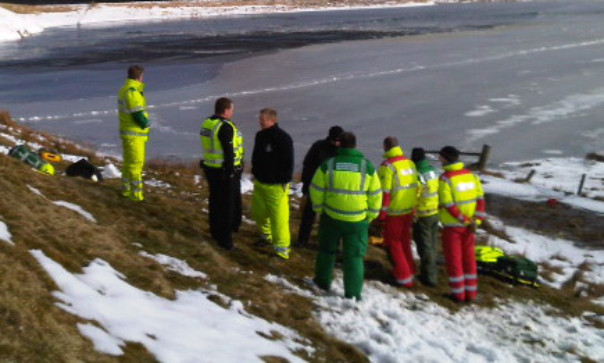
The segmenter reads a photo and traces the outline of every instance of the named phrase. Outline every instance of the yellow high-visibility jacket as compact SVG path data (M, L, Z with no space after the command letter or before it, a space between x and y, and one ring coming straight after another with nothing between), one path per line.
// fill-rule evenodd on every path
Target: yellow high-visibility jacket
M383 194L381 214L380 212L380 218L385 218L386 215L391 216L398 216L412 213L416 204L417 199L418 177L417 171L414 163L405 157L403 151L400 146L395 146L386 152L383 156L385 160L381 163L378 173L381 182Z
M485 216L484 192L479 177L466 169L461 161L444 166L445 172L439 177L439 218L444 227L465 227L477 220L480 222Z
M338 150L336 156L325 161L317 170L313 176L309 190L313 208L317 213L325 213L334 219L349 222L357 222L365 220L371 221L378 216L382 200L381 185L375 168L360 152L353 149L343 148Z
M120 123L120 133L122 138L137 137L148 137L150 128L149 115L146 106L146 101L144 95L144 91L145 85L140 81L128 78L120 91L118 97L118 112Z
M421 160L416 163L416 167L418 171L418 179L419 183L418 194L418 199L416 209L417 217L426 217L436 215L438 212L439 198L438 194L439 180L435 170L429 163L427 160Z
M209 167L219 168L223 165L224 159L224 151L218 136L220 128L226 123L233 128L233 137L232 141L233 149L233 165L236 167L241 166L244 152L242 134L231 121L216 116L205 119L201 127L200 138L203 150L203 154L204 164Z

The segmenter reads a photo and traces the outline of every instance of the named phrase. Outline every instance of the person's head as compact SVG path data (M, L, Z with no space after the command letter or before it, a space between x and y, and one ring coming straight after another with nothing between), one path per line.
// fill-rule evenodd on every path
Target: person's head
M388 151L394 147L399 145L397 138L393 136L389 136L384 139L383 144L384 151Z
M411 154L411 160L415 163L419 162L420 161L425 160L425 151L424 149L420 147L415 147L417 148L413 148Z
M144 69L142 66L138 65L133 65L128 68L127 74L129 79L138 80L138 81L142 81L143 77Z
M450 164L458 161L459 159L459 150L452 146L445 146L440 150L439 155L439 159L443 165Z
M352 149L356 148L356 136L351 132L343 132L340 136L340 147L344 148L348 148Z
M228 98L224 97L220 97L222 98L217 99L215 103L215 114L223 117L229 120L232 116L234 111L234 104L232 100Z
M271 127L277 123L278 121L277 115L277 111L271 108L263 108L259 113L259 122L261 129L266 129Z
M332 126L329 130L327 140L334 145L338 146L340 142L340 139L339 141L341 135L344 131L342 127L338 126Z

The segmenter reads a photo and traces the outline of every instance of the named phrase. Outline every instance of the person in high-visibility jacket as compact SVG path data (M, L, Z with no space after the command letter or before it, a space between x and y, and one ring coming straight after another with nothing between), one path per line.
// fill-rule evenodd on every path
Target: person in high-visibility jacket
M340 240L343 240L343 265L345 297L360 300L364 275L364 257L367 249L369 223L378 216L381 205L382 197L380 181L374 166L356 149L356 136L350 132L343 132L340 137L340 146L335 157L327 159L316 171L311 182L310 195L314 211L321 214L319 228L319 250L316 261L314 282L320 288L327 290L331 287L333 270Z
M416 208L416 217L413 226L413 236L420 259L420 266L419 281L426 286L433 287L437 285L438 277L437 262L437 250L439 225L438 212L438 187L439 183L438 176L434 168L425 157L425 152L423 148L413 148L411 155L411 159L415 163L418 173L419 188L418 189L418 198Z
M380 222L384 223L383 235L384 239L384 245L388 250L393 262L393 276L397 285L405 287L413 286L415 267L411 246L411 230L417 197L418 179L417 171L414 163L405 156L395 137L389 136L384 139L383 145L385 153L383 156L384 160L380 166L378 172L383 192L382 207L379 217Z
M276 254L285 260L289 259L290 249L289 206L289 183L292 179L294 164L294 151L292 138L279 125L276 109L266 108L259 112L259 122L261 129L256 135L252 156L252 173L255 178L251 209L252 215L258 226L261 234L261 242L265 241L272 244Z
M209 212L210 232L213 239L224 249L231 250L235 249L232 238L232 233L238 231L241 223L241 177L243 166L243 158L244 152L242 135L235 125L230 119L234 112L234 104L231 99L224 97L215 100L214 114L203 121L200 133L200 138L203 151L203 157L201 165L209 185Z
M134 201L141 201L144 199L142 173L145 162L146 145L151 124L147 110L146 101L144 95L144 89L143 76L144 68L139 65L133 65L128 68L128 76L118 95L118 112L120 124L120 135L122 140L123 150L122 194Z
M452 292L452 297L456 302L471 301L476 298L478 285L474 246L476 227L480 225L485 217L485 207L484 194L480 180L477 175L466 169L463 163L459 161L459 151L450 145L440 149L439 157L445 172L439 177L439 219L443 226L442 240L449 282Z

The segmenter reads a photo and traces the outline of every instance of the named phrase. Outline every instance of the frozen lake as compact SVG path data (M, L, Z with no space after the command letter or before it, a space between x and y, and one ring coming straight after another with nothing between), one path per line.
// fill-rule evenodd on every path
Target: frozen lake
M265 106L278 109L282 127L293 136L298 166L312 141L324 137L329 126L338 124L357 134L360 150L376 163L380 160L382 138L390 134L398 137L405 151L419 145L434 150L450 143L466 151L479 151L484 143L493 146L491 163L556 156L583 156L590 151L604 151L604 1L567 1L518 3L446 5L429 7L302 13L172 22L137 23L124 26L49 29L39 36L12 43L0 44L0 106L26 125L94 145L107 154L121 154L117 128L116 95L123 82L128 64L141 63L147 68L145 79L153 126L148 152L152 158L194 160L202 156L198 134L202 119L212 113L215 98L226 95L234 99L236 108L234 120L242 130L249 158L257 125L257 111Z

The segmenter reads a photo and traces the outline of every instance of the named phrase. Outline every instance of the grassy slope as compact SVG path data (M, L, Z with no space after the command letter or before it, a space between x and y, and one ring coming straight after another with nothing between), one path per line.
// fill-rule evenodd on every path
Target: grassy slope
M252 225L244 223L236 238L238 251L230 253L220 250L209 238L207 215L201 208L207 208L205 185L200 188L192 182L199 171L195 166L150 163L147 178L161 179L173 185L170 189L147 188L147 201L137 204L119 197L119 180L110 180L100 183L60 176L51 177L39 174L17 160L0 155L0 219L9 226L15 246L0 242L0 321L4 322L0 336L0 360L37 361L44 357L50 361L83 360L101 361L114 359L94 351L89 340L79 334L75 324L83 321L54 306L56 299L50 294L58 289L29 253L30 249L39 249L71 271L77 273L95 258L101 258L125 275L130 284L171 299L175 290L204 287L209 283L218 285L218 291L236 299L251 302L249 311L266 319L291 327L310 340L318 351L313 361L366 361L364 355L356 349L327 335L313 317L313 304L308 299L286 293L263 279L266 274L281 275L302 286L304 277L311 276L316 252L312 249L295 250L290 261L281 261L267 248L254 247L255 231ZM481 305L492 306L494 297L541 300L557 306L566 314L576 315L587 309L602 313L602 309L592 306L586 299L575 297L572 283L563 291L515 287L488 277L481 277ZM137 255L141 249L150 253L161 253L187 261L193 268L208 274L209 278L206 282L169 272L153 261ZM367 278L389 282L389 263L383 250L371 246L367 260ZM441 285L434 290L417 286L411 291L425 293L434 301L453 310L459 308L442 296L448 291L442 270ZM90 223L74 212L52 204L50 200L64 200L78 205L94 215L98 223ZM152 356L140 345L128 344L124 361L152 360ZM46 144L66 152L84 154L68 143L51 141ZM19 138L38 139L31 131L14 126ZM297 231L298 211L292 212L292 231ZM38 196L29 190L28 185L41 191L46 197ZM244 198L244 210L249 209L249 196ZM0 138L0 144L11 145L10 141Z

